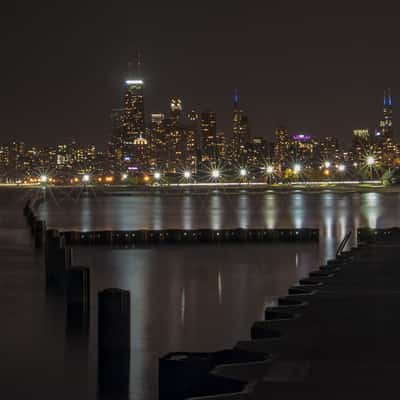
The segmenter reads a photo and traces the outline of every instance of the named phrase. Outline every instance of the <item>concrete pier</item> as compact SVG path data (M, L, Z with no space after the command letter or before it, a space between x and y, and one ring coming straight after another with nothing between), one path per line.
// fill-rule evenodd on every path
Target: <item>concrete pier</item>
M159 359L159 400L166 400L172 399L179 400L183 400L190 397L228 393L243 390L246 385L245 381L218 376L210 373L217 365L226 365L240 363L252 363L265 362L269 356L258 353L252 353L235 349L219 351L214 353L171 353Z
M389 396L397 391L397 377L400 366L400 349L398 345L400 334L400 319L397 314L400 304L400 270L397 265L400 252L400 229L369 232L360 232L369 242L347 252L318 269L290 289L288 296L278 299L276 307L268 308L265 312L265 320L254 322L251 331L252 340L239 342L234 349L251 353L272 355L270 360L251 367L243 363L229 366L219 365L207 374L246 382L249 386L234 393L221 395L217 390L214 394L216 399L297 399L322 399L355 398L372 399ZM181 379L185 379L185 373L181 371ZM207 378L202 377L200 381L207 382ZM215 398L207 392L208 399ZM179 386L187 385L184 381Z

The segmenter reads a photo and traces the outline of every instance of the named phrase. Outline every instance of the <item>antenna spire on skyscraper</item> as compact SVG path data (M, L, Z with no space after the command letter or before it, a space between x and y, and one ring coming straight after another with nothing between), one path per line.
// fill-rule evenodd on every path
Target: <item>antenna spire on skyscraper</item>
M389 88L387 89L388 97L388 105L391 106L392 106L392 101L391 88Z
M141 75L142 71L141 72L142 66L142 56L140 52L138 52L137 57L137 71L138 75Z
M239 102L239 93L238 89L235 89L234 94L234 108L238 108Z

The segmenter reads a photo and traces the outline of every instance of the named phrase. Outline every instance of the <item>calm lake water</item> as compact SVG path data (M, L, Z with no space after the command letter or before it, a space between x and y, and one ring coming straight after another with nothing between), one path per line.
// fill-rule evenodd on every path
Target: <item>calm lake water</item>
M97 355L96 308L97 291L109 287L119 287L131 291L131 322L132 326L130 376L130 399L157 399L157 379L158 357L172 351L214 351L233 346L239 340L249 338L250 326L256 320L262 318L265 307L277 296L285 295L289 286L334 255L338 244L346 233L359 227L379 227L400 225L400 195L396 193L345 193L329 192L313 193L293 192L289 193L213 192L201 194L137 194L130 196L92 196L72 199L67 193L59 192L40 207L40 217L48 222L48 226L68 230L118 230L182 228L186 229L205 228L320 228L320 243L298 244L290 243L280 244L168 245L146 248L123 250L104 247L74 249L73 258L74 264L88 266L91 270L91 328L88 338L77 338L68 334L62 300L47 296L45 313L40 314L38 323L52 327L37 340L45 347L50 334L55 347L62 346L64 357L53 361L54 367L64 369L70 392L90 398L96 398ZM0 203L5 211L9 200L0 191ZM39 279L31 285L43 285L43 279ZM3 218L11 218L4 212ZM19 192L18 199L24 197Z

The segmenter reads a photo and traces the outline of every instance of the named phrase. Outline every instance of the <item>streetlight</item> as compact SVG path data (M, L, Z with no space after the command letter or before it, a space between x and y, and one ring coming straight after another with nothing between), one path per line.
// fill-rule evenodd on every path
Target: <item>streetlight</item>
M297 174L301 172L301 168L302 169L300 164L295 164L293 168L294 173Z
M86 174L84 176L83 174L82 180L84 183L88 183L90 180L90 175Z
M324 166L327 170L328 169L331 167L331 162L327 161L324 162Z
M48 176L46 175L41 175L40 177L40 181L42 184L46 184L48 181Z
M367 165L371 167L372 166L375 164L375 158L372 156L368 156L366 160Z
M270 175L274 173L274 169L273 166L269 165L271 166L267 166L266 168L266 172L269 176Z
M218 179L220 176L220 171L217 169L213 169L211 172L211 177L214 179Z
M241 168L239 172L241 177L246 177L247 175L247 170L245 168Z
M154 175L154 179L158 181L161 179L161 173L159 172L155 172Z
M338 167L338 171L340 172L344 172L346 170L346 166L344 164L340 164Z
M121 177L122 179L122 181L126 181L128 178L128 174L125 173L121 175L123 176Z
M187 180L191 178L192 174L191 175L191 171L187 170L185 171L184 171L183 175L186 180L187 178Z

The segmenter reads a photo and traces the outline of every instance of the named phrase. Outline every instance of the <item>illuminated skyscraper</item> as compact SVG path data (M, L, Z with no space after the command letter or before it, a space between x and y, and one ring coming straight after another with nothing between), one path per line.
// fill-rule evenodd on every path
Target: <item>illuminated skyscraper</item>
M384 100L383 115L383 119L380 121L379 128L376 133L376 136L380 136L383 138L393 138L393 129L392 116L393 112L392 107L393 105L392 100L391 89L389 88L384 91Z
M151 125L149 138L150 154L150 162L151 166L159 168L164 169L167 158L167 140L165 126L165 115L161 113L151 114Z
M216 162L218 158L217 143L217 138L216 113L212 111L208 110L201 113L201 126L202 148L202 161L207 162Z
M289 137L288 131L286 127L281 126L275 130L275 158L278 163L283 167L285 167L287 162L289 162L289 156L291 144L291 141Z
M124 110L125 108L124 118L127 141L131 143L135 140L143 136L145 131L144 112L144 82L141 80L127 80L126 83L127 88L124 95Z
M240 161L245 151L245 146L249 140L248 123L248 117L244 112L239 106L239 95L237 89L234 94L233 115L232 124L233 128L232 149L232 159L237 162Z
M319 149L320 157L322 161L326 161L333 162L337 160L339 156L339 146L337 137L331 136L327 137L325 137L320 141L319 145Z

